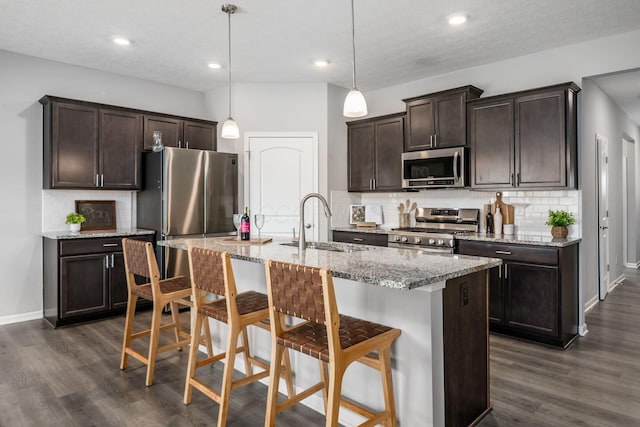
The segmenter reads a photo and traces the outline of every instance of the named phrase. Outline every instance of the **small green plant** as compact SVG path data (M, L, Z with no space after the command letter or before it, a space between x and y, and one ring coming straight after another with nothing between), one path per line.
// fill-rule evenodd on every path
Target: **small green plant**
M85 216L81 214L79 214L75 212L72 212L67 215L66 220L66 224L81 224L85 222L86 220Z
M549 210L548 215L548 219L546 224L552 226L567 226L571 225L575 223L575 219L572 213L560 210L557 211Z

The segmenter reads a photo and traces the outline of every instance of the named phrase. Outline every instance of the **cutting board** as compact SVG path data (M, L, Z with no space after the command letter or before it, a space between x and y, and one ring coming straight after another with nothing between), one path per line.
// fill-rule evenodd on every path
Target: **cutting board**
M271 242L272 238L267 237L258 239L259 238L252 238L249 240L238 240L237 237L229 237L231 238L226 238L222 240L222 244L237 245L262 245Z

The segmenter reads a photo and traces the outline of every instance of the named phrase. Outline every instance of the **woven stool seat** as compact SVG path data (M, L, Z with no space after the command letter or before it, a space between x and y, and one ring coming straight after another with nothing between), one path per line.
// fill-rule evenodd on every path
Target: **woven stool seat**
M267 295L253 291L248 291L237 295L236 298L237 309L239 315L244 315L250 313L268 309L268 299ZM226 299L220 299L205 304L202 306L198 307L198 312L222 322L228 323L228 314L226 302Z
M326 327L312 322L308 322L287 332L284 332L282 336L278 338L278 344L282 345L326 362L330 362L329 355L329 346ZM384 333L392 330L392 328L382 325L356 318L351 317L344 315L340 315L340 324L339 331L340 347L345 350L354 345L364 342Z
M175 277L159 281L160 290L163 294L167 294L182 291L188 291L187 296L191 291L191 284L190 279L183 276L177 276ZM153 293L151 284L149 283L132 289L132 294L150 301L153 301Z

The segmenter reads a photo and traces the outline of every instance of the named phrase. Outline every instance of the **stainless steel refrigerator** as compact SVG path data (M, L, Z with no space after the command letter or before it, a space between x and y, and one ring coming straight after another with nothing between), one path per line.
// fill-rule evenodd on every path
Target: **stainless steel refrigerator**
M238 163L237 154L198 150L165 147L161 152L151 152L143 154L143 190L137 194L137 227L156 230L157 241L174 237L231 235L236 232L233 222L233 213L238 211ZM161 273L165 277L170 277L178 274L189 275L186 251L157 246L156 253Z

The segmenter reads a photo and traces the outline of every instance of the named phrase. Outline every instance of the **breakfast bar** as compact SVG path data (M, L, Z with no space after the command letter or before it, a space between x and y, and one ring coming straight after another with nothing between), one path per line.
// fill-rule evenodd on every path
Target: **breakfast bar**
M500 259L456 255L430 254L410 250L335 243L310 244L302 253L289 242L277 239L265 245L240 244L224 238L179 238L161 241L159 245L185 250L191 247L205 248L229 252L239 292L253 289L266 293L264 261L268 259L330 269L333 275L337 302L340 313L401 329L402 333L392 348L393 376L398 419L401 425L467 425L484 416L490 409L489 396L487 290L487 270L502 264ZM384 403L379 378L368 367L357 364L349 369L344 379L343 394L361 401L374 410L382 408ZM305 388L317 381L319 375L317 363L308 357L292 353L292 366L296 388ZM258 329L250 337L254 353L261 358L270 359L270 337ZM363 418L343 408L340 413L340 424L357 426ZM220 348L226 340L225 328L216 323L211 325L214 344ZM304 401L318 412L323 412L323 397L319 394ZM235 365L241 370L242 362Z

